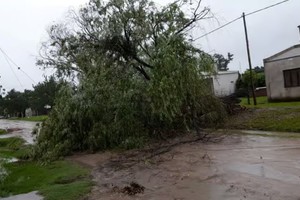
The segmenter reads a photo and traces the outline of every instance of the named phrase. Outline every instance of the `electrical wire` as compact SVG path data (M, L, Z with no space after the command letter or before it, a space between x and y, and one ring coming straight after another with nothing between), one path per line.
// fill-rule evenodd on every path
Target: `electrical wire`
M192 40L195 41L202 38L207 36L227 26L237 21L242 18L244 17L242 16L240 17L239 17L219 27L209 32L194 39ZM279 2L271 5L254 11L249 13L245 14L245 16L249 16L257 13L271 8L287 2L291 0L285 0L280 2Z
M242 17L243 16L239 17L221 26L203 35L192 40L195 41L202 38L215 32L233 23L237 21L242 18Z
M261 9L259 9L250 13L246 14L245 15L245 16L249 16L257 13L268 9L279 5L285 3L289 1L290 0L285 0L280 2L279 2L269 6L265 7Z
M4 50L0 48L1 51L5 57L7 59L16 66L18 70L19 70L23 73L35 84L37 83L25 72L25 71L21 69L21 67L16 64L5 52Z
M20 80L17 75L13 69L13 66L12 68L11 64L6 56L5 52L0 48L0 50L3 54L3 56L5 59L10 68L14 75L17 80L22 88L23 88L23 86Z

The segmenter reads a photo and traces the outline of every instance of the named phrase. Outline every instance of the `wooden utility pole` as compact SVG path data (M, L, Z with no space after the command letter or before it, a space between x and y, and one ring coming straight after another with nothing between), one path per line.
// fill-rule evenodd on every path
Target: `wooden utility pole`
M246 42L248 58L250 74L250 81L252 93L254 105L258 105L257 104L256 98L254 85L253 80L253 76L252 67L250 51L248 35L246 20L246 18L245 13L242 14L243 18L245 33Z

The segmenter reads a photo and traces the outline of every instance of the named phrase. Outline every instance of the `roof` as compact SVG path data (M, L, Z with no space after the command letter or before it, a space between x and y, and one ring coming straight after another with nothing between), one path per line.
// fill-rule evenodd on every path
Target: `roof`
M238 71L219 71L214 74L209 73L205 72L202 72L202 75L208 76L212 76L210 75L215 76L222 75L233 74L237 74L240 72Z
M218 70L217 75L233 74L237 74L240 72L238 71L219 71Z
M271 62L275 61L288 59L296 57L300 57L300 44L296 45L295 45L280 52L276 54L265 59L264 58L264 62Z

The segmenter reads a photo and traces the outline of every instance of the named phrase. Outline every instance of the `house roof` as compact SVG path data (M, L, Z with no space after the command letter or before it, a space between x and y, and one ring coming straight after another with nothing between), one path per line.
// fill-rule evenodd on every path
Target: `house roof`
M296 57L300 57L300 44L296 45L295 45L280 52L274 55L264 59L264 62L272 62L274 61L287 59Z

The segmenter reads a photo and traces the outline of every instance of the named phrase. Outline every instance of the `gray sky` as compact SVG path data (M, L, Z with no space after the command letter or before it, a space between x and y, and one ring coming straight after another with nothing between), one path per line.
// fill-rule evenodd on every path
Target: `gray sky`
M46 29L53 23L62 20L69 8L77 8L89 0L0 0L0 47L36 82L42 81L44 72L35 66L35 62L41 42L47 38ZM252 56L253 66L262 65L263 59L300 42L300 37L297 28L300 23L300 0L290 0L289 2L251 16L247 18ZM226 54L230 52L234 54L234 60L230 65L230 69L243 71L248 67L246 53L243 25L241 20L219 31L197 41L197 45L208 52ZM239 16L244 12L248 13L277 2L281 0L203 0L203 6L209 6L212 10L218 20L213 20L202 22L200 28L193 32L194 36L199 36ZM13 66L15 72L21 83L17 80L3 56L0 53L0 84L8 90L14 88L18 90L30 89L33 83L24 73ZM154 0L161 5L172 0Z

